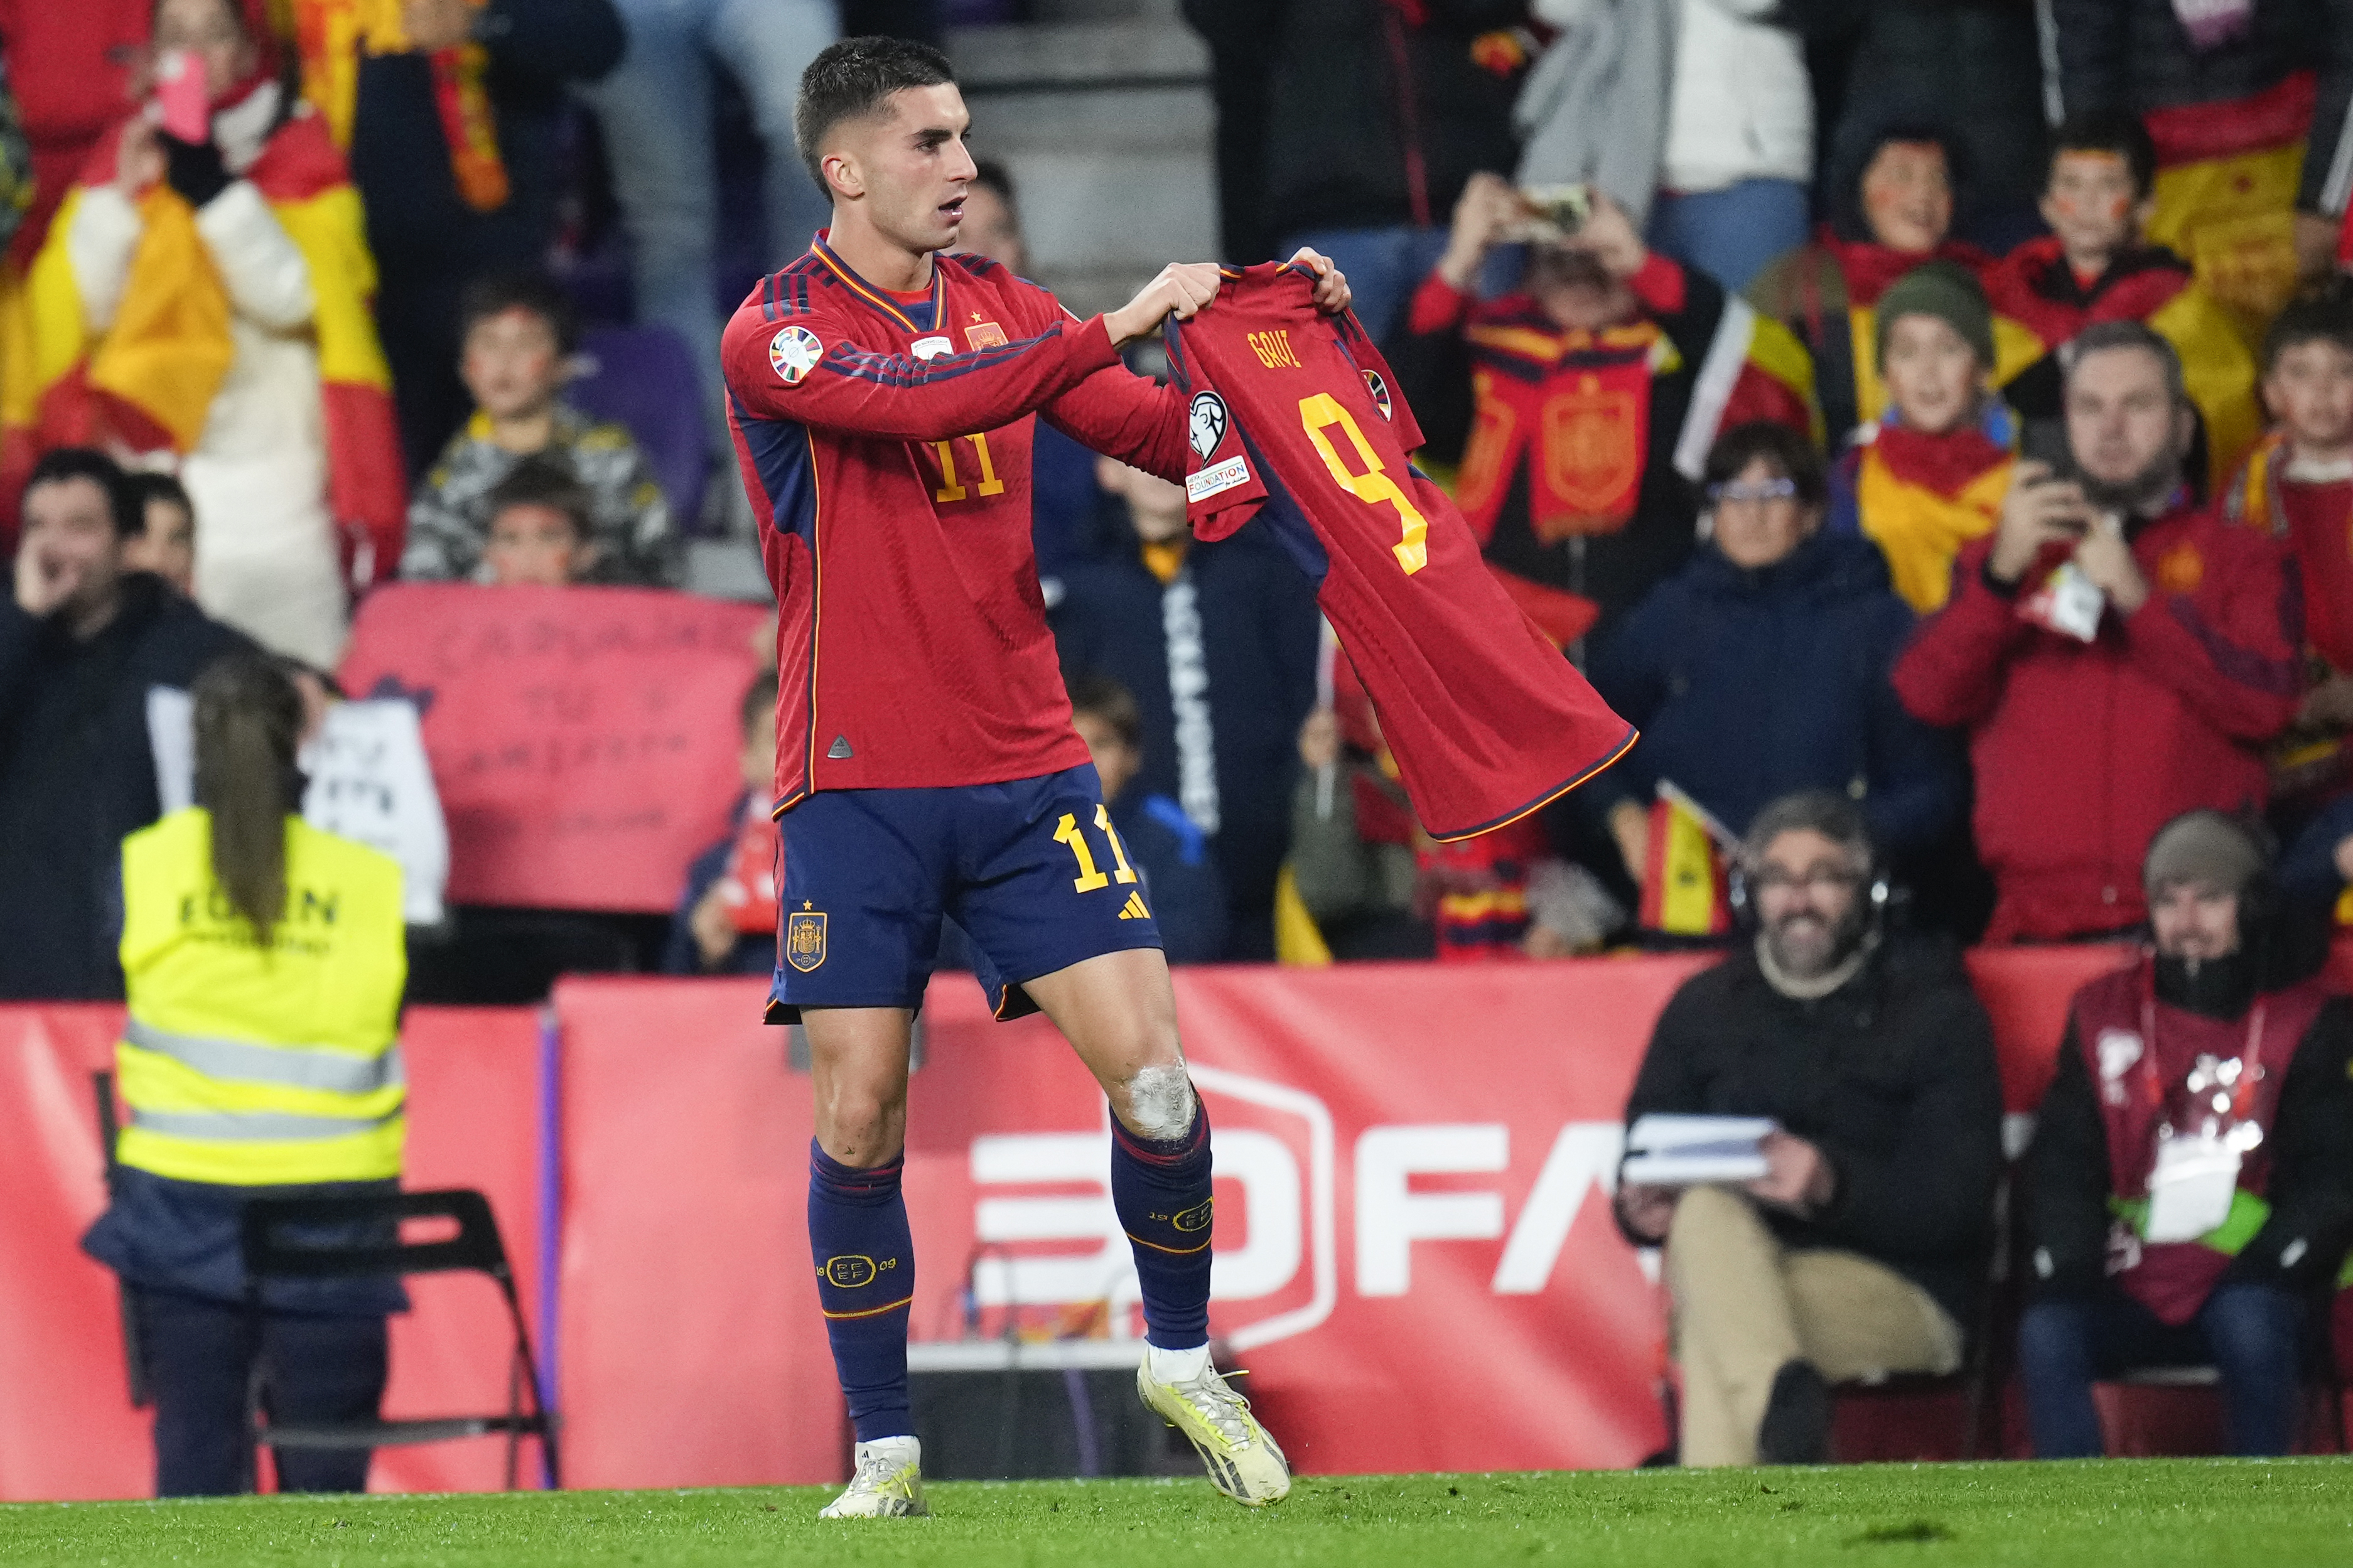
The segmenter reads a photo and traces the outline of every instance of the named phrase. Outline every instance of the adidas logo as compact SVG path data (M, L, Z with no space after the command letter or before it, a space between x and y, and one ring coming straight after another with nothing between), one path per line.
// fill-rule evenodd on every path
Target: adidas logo
M1132 892L1117 918L1121 920L1149 919L1151 914L1142 900L1140 893Z
M854 752L845 735L838 735L827 753L828 760L846 760L853 757Z

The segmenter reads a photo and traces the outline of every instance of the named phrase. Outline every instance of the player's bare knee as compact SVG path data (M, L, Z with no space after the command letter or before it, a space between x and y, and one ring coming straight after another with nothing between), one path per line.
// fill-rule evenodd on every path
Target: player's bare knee
M885 1163L898 1152L898 1144L903 1134L903 1100L847 1090L838 1092L820 1107L818 1142L829 1157L853 1168L862 1169Z
M1156 1141L1171 1141L1184 1137L1192 1128L1198 1104L1187 1069L1180 1060L1173 1064L1148 1066L1138 1069L1122 1085L1125 1105L1123 1120L1139 1136Z

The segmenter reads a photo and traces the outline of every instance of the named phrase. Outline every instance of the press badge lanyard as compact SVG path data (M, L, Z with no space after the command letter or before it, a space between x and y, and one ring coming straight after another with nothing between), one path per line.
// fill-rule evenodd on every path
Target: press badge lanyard
M2266 1016L2266 1004L2259 997L2250 1014L2245 1045L2238 1058L2238 1080L2233 1089L2231 1114L2234 1123L2246 1121L2261 1070L2260 1054ZM2142 1003L2143 1029L2142 1076L2152 1110L2163 1117L2165 1110L2165 1090L2158 1067L2155 1000L2152 989Z

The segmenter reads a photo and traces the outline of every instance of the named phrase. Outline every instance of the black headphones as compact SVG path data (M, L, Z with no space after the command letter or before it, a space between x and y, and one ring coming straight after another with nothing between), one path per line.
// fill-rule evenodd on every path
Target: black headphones
M1727 900L1736 928L1753 932L1757 927L1759 918L1748 887L1745 864L1746 849L1733 862L1728 874ZM1865 841L1865 874L1869 879L1864 895L1868 909L1869 929L1876 931L1883 925L1894 894L1888 876L1877 867L1875 850Z

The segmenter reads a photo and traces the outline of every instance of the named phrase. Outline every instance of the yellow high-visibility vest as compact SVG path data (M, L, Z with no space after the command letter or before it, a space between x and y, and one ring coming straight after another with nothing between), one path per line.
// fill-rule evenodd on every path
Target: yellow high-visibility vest
M189 807L127 837L122 847L124 923L121 950L130 1015L116 1053L118 1087L129 1115L116 1150L120 1163L173 1179L234 1185L278 1185L398 1177L405 1137L405 1081L397 1042L397 1013L406 973L400 867L386 855L287 817L287 909L265 948L212 875L210 813Z

